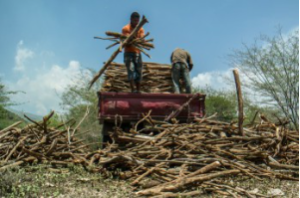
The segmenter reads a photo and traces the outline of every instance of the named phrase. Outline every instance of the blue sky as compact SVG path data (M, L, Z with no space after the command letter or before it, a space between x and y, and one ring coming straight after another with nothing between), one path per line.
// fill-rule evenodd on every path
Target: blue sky
M152 58L143 57L145 61L168 63L171 52L177 47L184 48L190 52L194 60L194 67L190 77L195 78L201 74L213 74L213 72L224 72L233 66L229 65L227 56L233 49L242 49L242 43L251 44L260 34L275 35L277 26L281 24L283 33L287 33L299 27L299 2L295 0L189 0L185 1L171 0L138 0L91 0L87 1L79 0L50 1L42 0L21 1L17 0L0 0L0 73L2 81L11 89L21 89L27 93L21 96L14 96L16 101L26 100L24 104L14 108L41 114L46 112L53 108L58 108L59 99L57 98L70 80L70 76L63 80L68 73L76 73L79 68L91 68L98 71L104 62L109 58L114 49L104 50L110 43L109 41L95 40L93 36L105 36L104 31L113 31L120 32L123 26L129 22L129 16L133 11L137 11L148 18L149 22L144 27L145 31L150 33L150 38L154 38L155 49L150 51ZM43 96L32 96L36 92L44 90L49 93ZM123 62L122 53L114 61ZM41 84L42 79L47 81Z

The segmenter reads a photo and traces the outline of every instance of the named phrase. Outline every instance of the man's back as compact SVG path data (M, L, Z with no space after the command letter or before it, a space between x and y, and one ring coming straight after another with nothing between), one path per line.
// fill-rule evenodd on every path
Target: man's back
M186 51L182 49L178 48L176 48L173 52L171 56L171 60L172 64L180 62L181 63L186 63L184 64L188 65L192 64L192 60L190 54Z
M176 48L173 52L171 56L172 70L172 78L174 86L174 92L177 93L181 93L180 84L180 78L182 77L185 83L185 92L187 93L191 93L191 85L189 73L193 66L192 60L190 54L186 51L182 49L178 48Z

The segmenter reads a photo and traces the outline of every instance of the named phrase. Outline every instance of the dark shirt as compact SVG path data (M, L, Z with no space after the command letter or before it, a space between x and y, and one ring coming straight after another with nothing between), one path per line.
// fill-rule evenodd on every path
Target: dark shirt
M182 49L178 48L174 50L171 56L171 62L172 64L180 62L180 63L184 63L185 64L191 68L193 65L192 59L190 53Z

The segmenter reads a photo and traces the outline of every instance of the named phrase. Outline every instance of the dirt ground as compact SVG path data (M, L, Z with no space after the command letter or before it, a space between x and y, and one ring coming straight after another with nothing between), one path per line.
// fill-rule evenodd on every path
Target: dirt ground
M87 172L81 166L76 166L65 168L55 169L42 165L37 165L23 168L16 168L0 174L0 197L55 197L62 198L66 197L93 198L131 198L136 197L131 186L125 181L121 181L115 178L106 179L102 178L100 174ZM299 182L274 179L263 179L261 182L251 178L242 177L222 178L223 182L234 187L240 187L250 191L254 191L272 197L299 197ZM195 197L220 197L220 195L208 194L202 194L203 192L199 188L199 196Z

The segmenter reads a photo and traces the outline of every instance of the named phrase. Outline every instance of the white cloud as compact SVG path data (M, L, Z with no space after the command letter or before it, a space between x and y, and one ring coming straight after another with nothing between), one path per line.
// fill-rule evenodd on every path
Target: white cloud
M224 71L214 71L210 72L200 73L195 77L194 76L191 80L194 87L203 88L210 87L216 89L230 89L231 87L229 82L228 81L227 83L228 79L232 78L232 68L229 69Z
M47 70L41 70L36 73L33 77L29 77L25 75L18 80L15 84L12 84L13 90L17 90L24 91L25 94L20 93L14 96L13 100L17 101L15 102L26 103L19 106L25 108L24 111L29 111L41 115L45 115L51 110L59 110L60 96L69 84L70 85L76 83L73 78L79 75L81 71L80 63L77 61L71 60L66 68L58 65L53 65Z
M203 73L198 74L197 76L192 78L192 84L194 87L203 88L211 88L215 90L224 91L235 91L236 89L234 80L233 69L237 69L235 68L229 68L228 70L222 71L215 71ZM258 103L256 102L262 101L266 99L266 97L264 97L260 94L256 92L249 87L250 81L249 74L247 74L247 75L240 70L238 69L240 81L241 82L242 92L243 96L246 96L254 102Z
M28 49L23 46L23 42L22 40L18 43L17 48L17 52L15 58L15 65L14 70L17 71L23 71L25 68L25 64L26 60L32 58L34 56L34 52Z
M79 61L73 60L69 61L68 65L62 65L54 64L48 65L41 60L47 58L45 54L41 53L36 53L28 49L23 46L23 41L20 41L17 48L16 57L16 66L15 70L21 71L20 78L16 81L12 82L8 82L10 89L24 92L26 93L19 93L12 96L12 100L21 104L14 107L16 109L21 111L34 113L40 115L45 115L51 110L59 111L60 95L63 93L67 86L77 83L80 79L75 79L83 71L88 75L91 75L88 71L81 68ZM30 69L24 69L30 66ZM54 56L52 52L50 56Z

